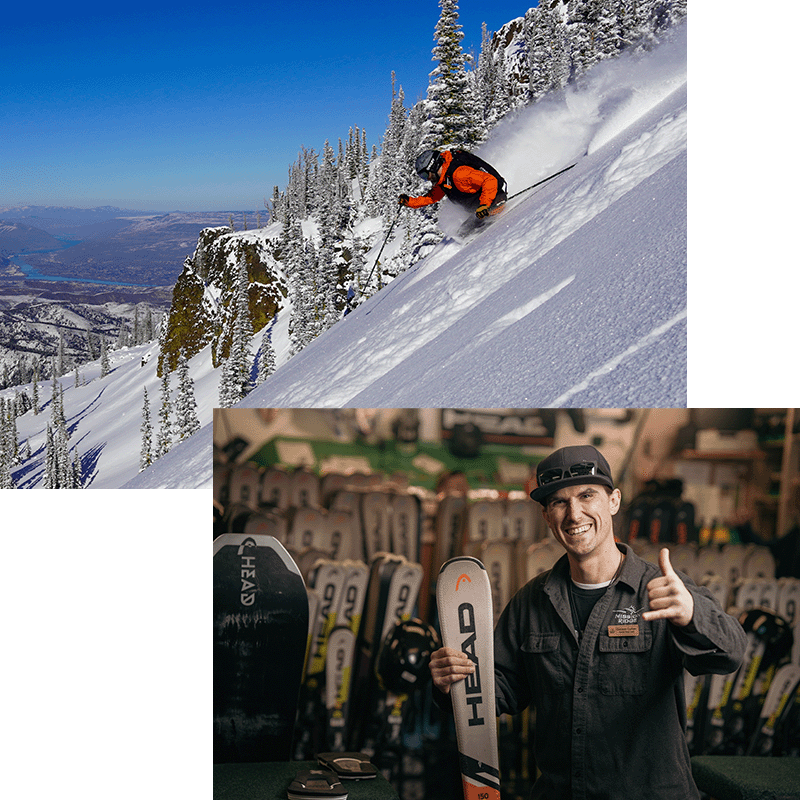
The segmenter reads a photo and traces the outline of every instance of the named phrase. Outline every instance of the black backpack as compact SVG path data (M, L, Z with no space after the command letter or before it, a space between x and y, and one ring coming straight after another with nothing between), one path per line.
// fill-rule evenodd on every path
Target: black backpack
M504 199L507 187L504 179L495 168L474 154L461 150L451 150L452 161L440 185L446 196L452 201L464 205L474 204L477 196L459 191L453 184L453 174L456 169L462 166L468 166L492 175L498 180L498 199Z

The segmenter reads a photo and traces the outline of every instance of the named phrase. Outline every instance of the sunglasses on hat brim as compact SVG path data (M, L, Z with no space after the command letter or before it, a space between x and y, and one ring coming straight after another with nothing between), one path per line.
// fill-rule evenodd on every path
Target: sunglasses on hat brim
M610 480L610 477L593 461L579 462L563 469L559 468L553 468L545 470L537 476L537 482L539 487L545 486L551 483L562 480L567 478L600 475Z

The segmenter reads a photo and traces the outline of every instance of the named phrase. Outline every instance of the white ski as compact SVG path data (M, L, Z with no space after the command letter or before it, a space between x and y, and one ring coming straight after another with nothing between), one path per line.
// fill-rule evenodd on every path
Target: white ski
M451 691L465 800L500 800L499 764L495 699L492 598L489 577L483 564L474 558L464 556L448 560L440 569L437 585L437 602L444 646L464 651L476 666L475 673L452 685Z

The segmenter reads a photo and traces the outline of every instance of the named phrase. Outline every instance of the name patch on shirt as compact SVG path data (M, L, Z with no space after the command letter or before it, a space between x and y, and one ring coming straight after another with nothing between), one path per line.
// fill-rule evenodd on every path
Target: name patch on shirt
M639 624L627 624L625 625L608 625L608 633L609 637L620 637L639 636Z
M638 623L640 614L643 609L632 606L622 609L617 609L613 612L614 616L614 624L608 626L608 635L611 637L623 637L638 636L640 632Z

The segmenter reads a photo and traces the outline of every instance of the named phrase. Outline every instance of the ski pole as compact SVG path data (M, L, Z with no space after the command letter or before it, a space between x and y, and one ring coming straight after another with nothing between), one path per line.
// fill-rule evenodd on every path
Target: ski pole
M402 206L400 206L391 225L374 264L366 282L364 286L368 286L375 268L379 263L380 257L398 220Z
M524 189L519 191L507 198L506 202L511 199L520 195L552 179L574 167L576 164L574 163L545 178L542 179L530 186Z

